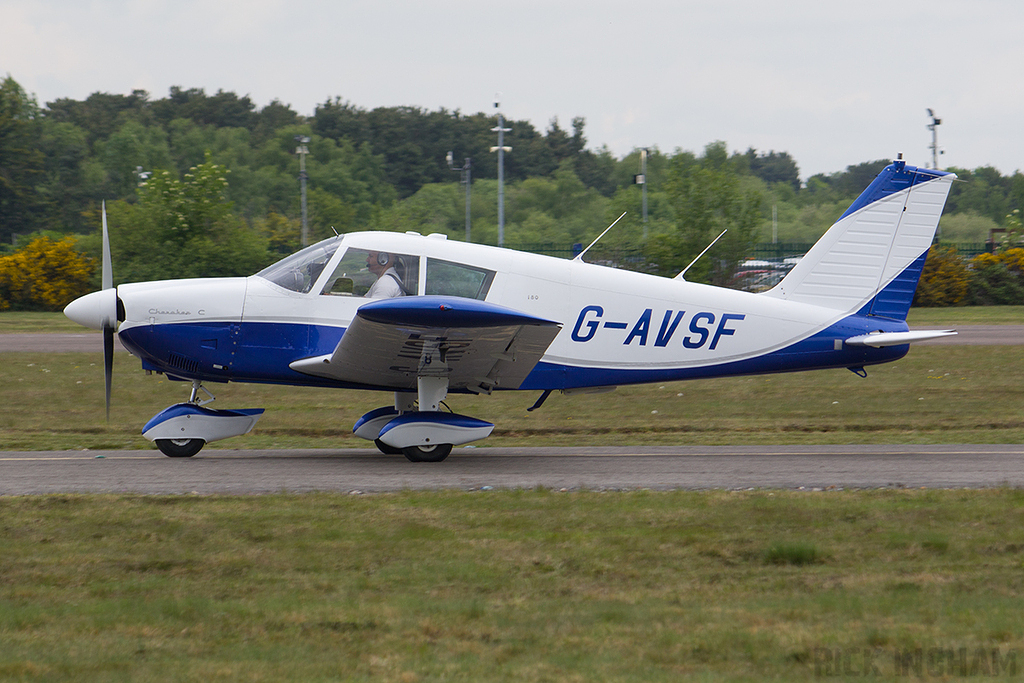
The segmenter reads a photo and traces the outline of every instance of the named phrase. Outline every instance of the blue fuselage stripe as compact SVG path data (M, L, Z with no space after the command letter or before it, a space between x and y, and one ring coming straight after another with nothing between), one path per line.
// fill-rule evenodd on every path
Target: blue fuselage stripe
M133 327L119 332L122 343L142 360L145 368L183 378L219 382L227 381L388 390L392 387L356 384L307 375L290 369L289 364L297 360L332 353L345 331L340 327L291 323L190 323ZM529 390L560 389L694 379L740 374L764 374L813 369L855 367L897 360L907 353L909 345L880 348L849 346L836 342L873 331L899 332L908 330L904 321L875 316L850 316L807 338L769 353L721 363L658 368L584 367L542 361L535 366L520 388Z

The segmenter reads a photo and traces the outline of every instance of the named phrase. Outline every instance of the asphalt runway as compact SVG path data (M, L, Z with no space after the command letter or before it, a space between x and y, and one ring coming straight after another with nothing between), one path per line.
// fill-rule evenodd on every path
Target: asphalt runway
M410 463L400 456L384 456L373 450L205 450L192 459L172 459L153 451L0 452L0 495L64 493L209 494L251 494L316 492L371 493L407 490L477 490L544 487L555 490L710 489L739 489L756 488L813 490L877 488L975 488L1024 485L1024 447L1017 445L839 445L835 446L758 446L606 448L457 448L443 463Z
M804 489L901 487L920 488L1024 486L1024 447L1016 445L841 445L835 446L584 448L457 448L444 463L411 463L399 456L383 456L375 450L284 450L260 451L207 449L192 459L170 459L155 451L0 452L0 495L60 493L237 494L326 491L371 493L412 489L441 489L532 488L608 490L629 489ZM0 334L0 352L103 352L99 333L74 334ZM1024 325L960 326L958 335L923 344L1024 345Z

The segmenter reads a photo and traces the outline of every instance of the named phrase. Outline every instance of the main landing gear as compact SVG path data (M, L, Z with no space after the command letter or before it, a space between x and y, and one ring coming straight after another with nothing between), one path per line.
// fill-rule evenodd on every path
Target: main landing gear
M441 403L447 394L448 382L446 378L418 377L418 392L395 392L395 403L366 413L355 424L353 430L356 436L372 441L382 453L390 455L403 454L410 462L441 462L450 454L454 446L485 438L493 431L494 424L482 420L439 410Z
M453 448L453 444L444 444L429 446L412 446L405 448L398 448L387 444L379 438L373 440L375 445L382 454L389 455L404 455L410 462L441 462L450 454Z

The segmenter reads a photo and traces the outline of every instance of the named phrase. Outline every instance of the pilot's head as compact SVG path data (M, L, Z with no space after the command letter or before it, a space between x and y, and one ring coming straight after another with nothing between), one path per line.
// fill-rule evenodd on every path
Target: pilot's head
M370 251L367 257L367 266L369 270L378 276L387 270L392 264L392 257L388 252L378 251Z

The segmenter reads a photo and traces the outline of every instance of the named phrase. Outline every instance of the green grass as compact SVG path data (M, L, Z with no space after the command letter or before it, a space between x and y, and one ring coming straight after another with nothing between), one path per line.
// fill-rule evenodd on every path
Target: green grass
M1012 324L1017 325L1024 324L1024 306L977 306L973 307L923 308L912 308L908 317L909 326L942 325L993 325Z
M729 378L624 387L608 394L552 396L538 412L525 412L538 396L533 392L506 392L482 397L453 395L446 401L454 411L495 422L495 434L477 446L528 445L817 444L832 443L1024 443L1024 346L919 346L900 362L869 368L867 379L842 369L780 375ZM150 448L151 444L140 436L142 424L165 407L188 398L189 385L157 375L145 376L136 358L116 353L111 421L104 421L102 363L97 354L6 353L0 366L0 450L101 449ZM368 447L369 443L351 436L351 427L361 414L391 401L384 393L239 384L208 385L218 399L214 407L234 408L264 407L267 411L252 434L211 444L210 448Z
M87 333L92 331L69 320L61 312L20 312L2 311L0 315L0 334L11 333Z
M555 492L519 491L236 497L57 496L0 498L3 546L0 568L0 679L44 681L344 680L359 681L541 681L814 680L823 649L884 652L875 661L882 675L892 677L894 653L924 648L996 648L1003 656L1024 647L1023 496L1019 491L729 492Z
M912 660L917 651L994 652L1024 670L1024 493L1004 489L972 491L553 492L549 491L415 492L369 496L330 494L249 496L0 496L0 680L25 681L553 681L802 680L863 678L860 660L869 654L880 678L913 677ZM1024 438L1024 347L920 347L898 363L870 368L867 380L843 370L625 387L611 394L551 397L540 411L525 413L535 394L507 393L486 397L450 396L452 408L499 424L486 445L833 443L1020 443ZM145 374L128 354L116 354L112 421L103 422L102 369L98 354L0 354L0 449L145 448L140 425L161 408L186 398L188 385ZM357 416L386 402L382 394L233 384L212 387L221 407L267 407L254 434L212 445L226 447L366 447L349 432ZM957 670L944 668L930 678L960 678ZM895 669L895 659L906 655L911 671ZM969 324L961 318L914 324Z

